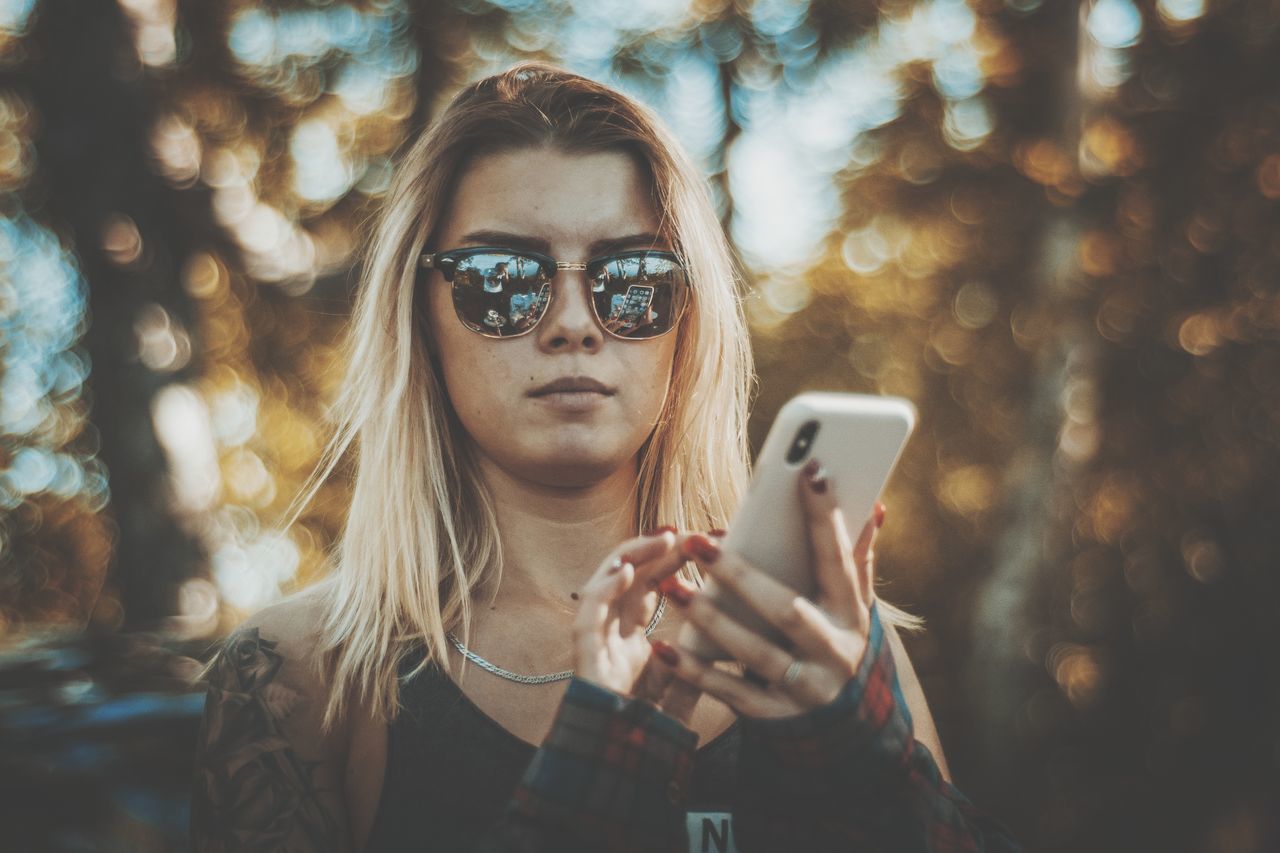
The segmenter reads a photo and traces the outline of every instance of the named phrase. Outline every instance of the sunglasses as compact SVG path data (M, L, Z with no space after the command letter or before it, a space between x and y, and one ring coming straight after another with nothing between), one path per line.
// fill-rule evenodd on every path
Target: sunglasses
M629 340L656 338L669 332L683 315L690 294L686 271L674 253L643 249L604 256L583 263L558 262L544 253L498 247L476 247L424 254L420 258L421 268L438 270L452 286L453 307L461 323L473 332L492 338L516 337L532 331L546 313L552 294L550 284L558 270L584 270L587 275L594 314L601 327L612 337Z

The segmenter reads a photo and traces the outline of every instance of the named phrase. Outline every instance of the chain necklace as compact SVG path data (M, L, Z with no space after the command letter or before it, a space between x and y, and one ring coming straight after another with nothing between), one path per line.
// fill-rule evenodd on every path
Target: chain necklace
M512 672L499 667L465 647L451 631L445 635L455 649L467 659L486 671L508 680L525 684L541 684L565 680L573 677L575 671L571 670L541 675L525 675ZM661 595L653 616L644 633L647 638L652 634L662 617L665 608L666 596Z

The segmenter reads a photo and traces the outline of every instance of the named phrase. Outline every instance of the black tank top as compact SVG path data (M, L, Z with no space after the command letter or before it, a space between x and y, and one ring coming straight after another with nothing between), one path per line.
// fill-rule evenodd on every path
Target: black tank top
M366 853L398 853L402 851L465 851L500 818L536 750L485 714L436 665L430 665L411 680L401 684L399 713L388 725L387 759L382 792L366 849ZM730 801L740 743L739 723L735 723L696 752L687 806L691 852L732 853ZM422 658L405 661L402 673L408 673Z

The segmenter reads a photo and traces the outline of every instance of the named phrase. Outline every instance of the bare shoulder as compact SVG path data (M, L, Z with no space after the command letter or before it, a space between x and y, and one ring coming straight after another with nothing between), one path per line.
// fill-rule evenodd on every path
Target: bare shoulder
M310 644L318 638L324 613L324 593L320 587L312 587L296 593L253 614L234 631L232 635L254 630L274 636L276 642L282 643L300 653L305 652Z
M247 620L220 644L205 674L207 696L197 749L197 764L192 806L192 839L195 850L207 851L239 849L238 844L256 848L337 851L349 849L341 785L345 733L339 727L326 734L321 725L329 685L316 652L323 607L319 595L303 593L266 609Z
M318 758L340 759L346 734L340 725L326 734L322 728L323 712L329 696L330 680L319 656L319 639L324 610L321 593L309 589L257 612L231 633L220 649L218 663L222 674L254 689L295 746Z

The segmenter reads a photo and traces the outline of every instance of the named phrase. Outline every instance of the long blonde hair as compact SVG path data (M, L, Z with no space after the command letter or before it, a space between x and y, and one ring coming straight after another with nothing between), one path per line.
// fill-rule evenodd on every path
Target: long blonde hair
M635 491L636 531L666 523L694 531L724 526L747 485L750 465L747 422L754 372L739 272L701 175L673 136L648 109L613 89L547 64L526 62L466 87L402 157L372 231L347 339L348 368L333 410L336 430L294 505L294 519L350 450L354 453L355 471L351 506L329 577L319 585L324 614L318 648L331 678L323 725L333 727L354 697L381 718L393 715L398 696L397 668L413 642L425 644L426 659L448 670L446 631L468 638L474 600L497 589L503 563L494 508L453 409L429 345L424 291L417 286L417 258L438 226L457 181L474 158L502 150L548 146L567 151L621 150L645 166L663 230L689 271L694 297L678 333L671 386L656 427L641 449ZM886 618L908 622L913 618L887 607ZM695 568L685 575L698 584Z

